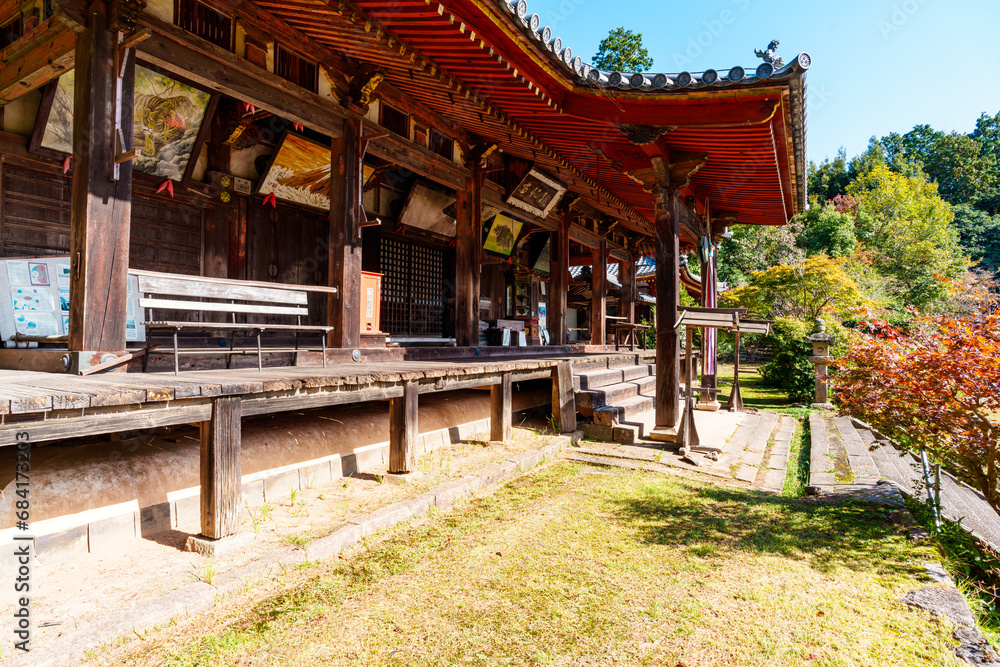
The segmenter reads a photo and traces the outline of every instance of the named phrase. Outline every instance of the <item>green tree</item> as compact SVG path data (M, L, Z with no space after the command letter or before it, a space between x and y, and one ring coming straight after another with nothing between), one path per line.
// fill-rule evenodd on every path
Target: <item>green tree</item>
M905 176L892 172L886 165L877 165L850 184L847 193L859 201L855 231L857 237L872 253L872 261L880 272L894 280L894 289L904 303L925 308L945 298L949 288L942 277L955 278L969 267L958 243L958 234L952 226L954 215L949 205L937 195L937 185L917 176Z
M937 183L940 196L950 203L955 204L974 201L992 190L997 183L997 166L996 159L991 153L984 153L982 144L969 136L954 132L940 136L927 154L915 158L920 160L924 173Z
M847 257L854 253L857 244L854 230L855 222L854 217L847 213L838 211L833 205L828 203L823 205L813 204L809 210L798 217L803 229L798 244L810 254L824 253L833 257Z
M954 226L959 235L959 241L963 251L968 253L974 261L979 261L981 267L992 272L1000 271L1000 216L991 214L978 208L965 204L960 204L952 207L954 214Z
M976 126L969 137L981 143L984 154L992 155L996 163L1000 166L1000 111L996 115L990 116L984 113L977 119Z
M623 27L619 27L609 32L608 36L599 45L598 51L593 60L592 65L606 71L627 72L637 72L648 71L653 66L653 61L647 50L643 45L641 33L635 33Z
M808 177L808 191L811 197L814 196L821 204L839 195L845 194L847 186L851 179L847 167L846 151L842 146L832 161L828 158L818 165L813 162L809 162Z
M730 228L733 233L731 238L723 239L718 248L718 266L719 280L731 286L737 286L747 283L753 271L761 271L777 264L793 264L804 259L804 252L798 246L797 231L801 226L796 220L789 225L779 226L736 225Z

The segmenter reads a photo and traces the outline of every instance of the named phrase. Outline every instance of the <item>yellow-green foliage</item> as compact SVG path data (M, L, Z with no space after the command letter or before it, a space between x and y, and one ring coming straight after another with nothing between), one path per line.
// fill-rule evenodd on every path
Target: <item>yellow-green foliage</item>
M948 286L939 278L959 276L970 264L959 247L957 231L952 226L954 215L950 205L938 196L937 185L917 176L904 176L894 172L884 165L879 165L861 175L847 187L847 193L858 200L856 236L873 255L873 261L879 271L894 281L898 292L906 303L925 307L945 297Z
M841 320L849 317L860 309L879 305L864 296L854 281L844 270L845 259L834 259L820 253L808 258L800 265L777 265L765 270L752 273L750 283L722 294L727 306L747 307L752 315L763 317L789 317L809 321L824 315L832 315L834 319Z

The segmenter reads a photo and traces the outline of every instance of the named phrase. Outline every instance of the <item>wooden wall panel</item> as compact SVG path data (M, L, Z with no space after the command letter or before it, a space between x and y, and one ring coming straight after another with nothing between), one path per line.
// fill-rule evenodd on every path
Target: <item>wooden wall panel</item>
M0 168L2 172L2 201L0 241L2 248L0 254L5 257L56 254L68 255L70 242L70 179L61 174L28 168L4 162Z
M35 168L4 162L2 166L2 207L0 211L0 255L6 257L69 254L71 179L56 169ZM177 200L137 193L133 200L130 257L130 266L136 268L199 275L202 268L202 236L203 210Z
M203 210L168 199L149 197L135 192L133 197L130 254L130 266L143 269L194 275L202 275L202 244Z
M327 216L321 213L279 204L277 209L261 206L251 199L247 211L247 228L246 279L250 280L309 285L324 285L327 274L328 253L327 249L329 221ZM325 300L312 296L309 305L309 324L322 324L326 322L326 305Z

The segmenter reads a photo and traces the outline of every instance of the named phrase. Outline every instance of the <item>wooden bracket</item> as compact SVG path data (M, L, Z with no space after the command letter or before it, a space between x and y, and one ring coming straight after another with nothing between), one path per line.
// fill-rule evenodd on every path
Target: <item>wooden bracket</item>
M358 150L359 159L363 159L367 151L370 142L390 135L390 131L386 130L383 130L365 135L359 136L358 140L359 142L359 152Z
M363 172L363 161L368 149L370 142L387 136L391 133L387 130L383 130L369 134L358 136L358 148L357 159L359 163L358 173L360 182ZM357 215L359 222L357 226L357 234L355 240L360 241L362 228L381 225L381 221L377 219L375 222L369 222L363 206L363 198L359 196L357 206L358 210ZM361 186L363 189L363 182Z
M147 28L134 28L134 22L128 20L135 10L135 6L119 3L117 11L125 23L119 27L131 28L129 32L119 29L115 31L115 81L112 100L114 121L113 144L111 154L115 156L111 165L110 179L118 182L120 175L120 165L141 156L141 149L130 148L125 145L122 121L122 103L125 91L123 83L129 58L134 47L151 36L151 30Z

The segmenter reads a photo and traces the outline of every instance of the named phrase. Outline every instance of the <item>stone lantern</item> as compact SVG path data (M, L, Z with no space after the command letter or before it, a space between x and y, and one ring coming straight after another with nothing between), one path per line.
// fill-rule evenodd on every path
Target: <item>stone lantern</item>
M827 370L832 360L830 353L830 345L833 339L825 330L825 323L821 318L817 318L814 323L814 327L811 335L806 338L812 343L813 351L808 360L816 366L815 391L815 401L811 406L815 408L830 408L834 406L829 402L828 389L828 379Z

